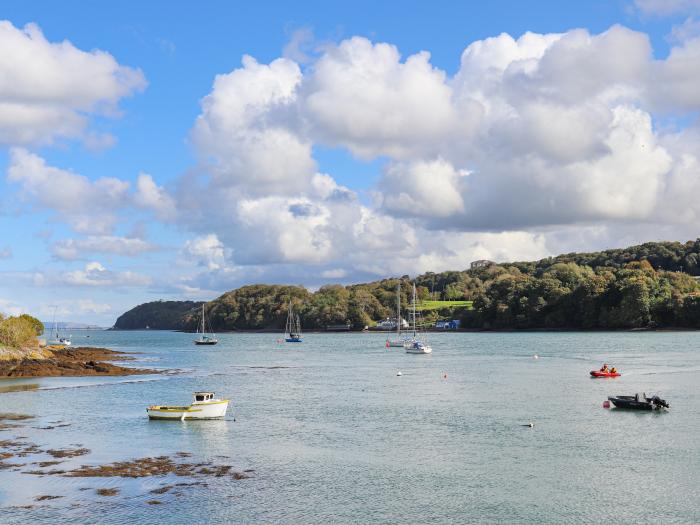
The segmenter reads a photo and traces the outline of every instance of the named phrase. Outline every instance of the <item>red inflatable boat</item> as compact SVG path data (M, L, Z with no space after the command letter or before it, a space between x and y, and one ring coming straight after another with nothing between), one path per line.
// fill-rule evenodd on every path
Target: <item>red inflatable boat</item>
M596 370L590 372L591 376L596 378L605 377L619 377L621 374L618 372L613 373L609 372L603 372Z

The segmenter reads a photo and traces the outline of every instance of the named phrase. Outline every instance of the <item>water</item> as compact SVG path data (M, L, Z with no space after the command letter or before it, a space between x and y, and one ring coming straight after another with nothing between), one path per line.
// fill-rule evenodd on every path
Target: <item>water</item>
M278 344L276 334L223 334L217 347L194 347L191 334L152 332L93 332L74 336L74 343L139 352L137 366L181 369L180 375L115 378L67 378L0 381L0 389L28 383L30 390L0 393L0 412L20 412L42 416L18 433L48 449L79 443L93 452L60 465L73 466L188 451L198 459L209 459L256 471L249 480L211 479L207 487L197 486L158 496L163 505L146 504L155 497L148 492L166 482L161 479L39 477L0 469L0 523L291 523L700 523L700 332L639 333L566 333L432 334L433 355L406 355L401 349L385 349L381 334L306 334L304 344ZM149 422L144 412L147 404L184 404L197 389L212 390L233 400L226 420L205 422ZM658 393L672 404L668 413L639 413L602 409L606 396L639 392ZM624 376L618 379L590 379L587 372L605 362L615 364ZM120 488L120 495L110 498L94 495L94 488ZM46 431L34 428L58 421L71 425ZM36 504L34 497L44 494L65 496ZM12 438L12 431L4 431L0 439Z

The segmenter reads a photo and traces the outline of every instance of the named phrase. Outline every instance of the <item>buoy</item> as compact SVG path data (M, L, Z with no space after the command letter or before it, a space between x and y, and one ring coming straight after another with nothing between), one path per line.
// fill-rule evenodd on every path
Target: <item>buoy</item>
M448 376L447 373L444 373L443 375L443 379L447 379Z
M281 339L277 339L277 342L278 344L282 342L282 340Z
M539 357L536 353L533 357L535 359L539 359Z
M400 371L398 371L396 375L398 376L402 376L402 372Z
M388 340L387 339L385 346L387 348L391 347L390 346L390 344Z
M610 407L610 402L609 400L605 400L603 403L603 408L609 409Z

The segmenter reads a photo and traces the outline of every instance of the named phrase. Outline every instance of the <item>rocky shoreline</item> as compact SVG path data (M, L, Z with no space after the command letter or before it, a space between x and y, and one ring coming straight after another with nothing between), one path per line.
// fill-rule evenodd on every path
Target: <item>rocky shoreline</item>
M45 349L42 356L38 356L34 353L20 359L12 359L0 360L0 378L45 377L76 376L118 376L152 374L160 373L160 371L148 369L139 369L117 365L107 361L126 361L134 359L130 354L102 348L88 347L77 347L75 348L49 348Z

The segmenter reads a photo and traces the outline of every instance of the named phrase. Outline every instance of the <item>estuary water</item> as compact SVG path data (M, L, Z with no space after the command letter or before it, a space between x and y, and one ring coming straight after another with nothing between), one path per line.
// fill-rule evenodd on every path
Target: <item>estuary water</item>
M0 468L0 523L198 523L615 523L700 523L700 332L636 333L430 333L433 355L406 355L402 349L385 348L383 334L306 334L302 344L278 343L278 334L223 334L217 347L194 347L192 334L148 331L140 332L75 332L73 344L105 347L137 353L133 366L180 370L177 374L120 378L75 378L0 380L0 411L36 415L25 428L0 431L0 440L23 436L45 449L81 445L92 453L65 461L62 467L189 452L198 460L224 461L238 470L255 469L250 479L212 478L204 484L162 494L154 505L151 492L167 479L77 478L33 475ZM233 401L224 421L159 422L146 419L147 404L188 404L194 390L211 390ZM603 409L606 396L639 392L657 393L672 405L666 414ZM617 379L591 379L588 372L604 362L614 364L624 375ZM97 496L94 488L119 488L117 497ZM60 498L37 502L38 495L54 495Z

